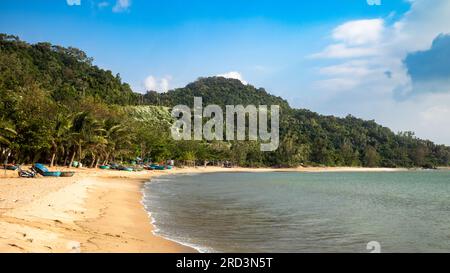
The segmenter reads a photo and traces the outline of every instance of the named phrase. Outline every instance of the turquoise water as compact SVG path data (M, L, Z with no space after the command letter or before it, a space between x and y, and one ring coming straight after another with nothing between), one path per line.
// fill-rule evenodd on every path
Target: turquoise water
M151 213L157 230L157 234L196 248L205 252L366 252L367 242L376 241L380 243L382 252L450 252L450 171L412 171L405 172L363 173L227 173L171 176L155 179L144 186L144 204Z

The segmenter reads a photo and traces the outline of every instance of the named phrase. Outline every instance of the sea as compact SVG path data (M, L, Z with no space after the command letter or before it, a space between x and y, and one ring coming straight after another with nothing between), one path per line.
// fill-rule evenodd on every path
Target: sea
M163 176L146 183L143 188L143 204L150 215L157 235L194 248L201 252L248 253L261 252L266 253L304 252L325 253L406 252L450 252L450 171L422 171L374 172L327 172L307 173L285 172L259 173L217 173Z

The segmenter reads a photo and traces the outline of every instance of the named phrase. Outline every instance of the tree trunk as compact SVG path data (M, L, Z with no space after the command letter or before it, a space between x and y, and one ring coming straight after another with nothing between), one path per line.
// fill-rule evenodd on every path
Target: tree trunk
M145 155L144 151L145 147L144 149L144 145L145 144L141 143L141 160L144 161L144 153Z
M78 146L79 163L81 163L82 157L82 148L80 143Z
M6 155L4 163L5 166L5 168L8 163L9 157L10 154L9 149L6 149ZM6 168L5 169L6 171Z
M110 152L108 152L103 163L103 165L107 165L108 163L108 161L110 156Z
M50 162L50 167L53 167L54 166L55 156L56 158L56 153L55 151L52 155L51 164Z
M66 153L64 161L63 166L67 166L68 156Z
M75 158L76 152L75 150L73 153L68 167L71 168L73 164Z
M96 156L94 155L93 154L91 165L90 163L90 168L93 168L95 164L96 160Z
M100 157L98 157L95 164L95 168L98 168L99 160L100 162Z

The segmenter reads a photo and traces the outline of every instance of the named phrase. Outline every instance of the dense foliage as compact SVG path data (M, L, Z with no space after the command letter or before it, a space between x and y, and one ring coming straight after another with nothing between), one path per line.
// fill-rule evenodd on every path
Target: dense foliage
M351 166L417 167L448 166L450 158L450 148L443 145L436 145L430 141L415 138L414 133L410 132L393 133L390 129L379 125L373 121L365 121L349 115L345 118L339 118L332 116L324 116L307 110L290 108L287 102L281 98L269 94L263 89L257 89L250 85L244 85L239 80L227 79L220 77L201 78L195 82L181 88L161 94L150 90L144 97L144 103L161 105L172 107L179 104L186 104L192 107L194 97L202 97L204 104L216 104L221 106L242 104L267 105L280 105L281 109L280 140L280 147L275 153L259 153L259 145L250 142L234 143L231 147L239 147L233 154L232 160L241 165L295 166L300 165Z
M147 104L157 105L174 106L179 104L193 106L194 97L202 97L204 105L215 104L223 107L226 105L278 105L285 109L289 108L287 101L281 98L270 95L262 88L257 89L250 85L245 85L236 79L226 79L222 77L211 77L207 78L200 78L196 81L187 85L186 87L173 90L166 93L158 93L154 91L148 92L144 97L143 102Z
M18 91L25 88L37 87L43 90L56 102L66 102L74 100L79 100L86 97L91 97L98 101L100 100L110 104L119 104L123 105L136 102L138 95L133 93L128 84L122 83L119 74L114 76L111 71L107 71L100 69L96 66L92 65L92 58L87 57L86 53L78 49L70 47L66 48L45 43L39 43L31 45L18 39L17 37L8 35L0 34L0 43L1 56L0 54L1 71L0 86L2 90Z
M92 59L79 49L56 46L47 43L29 44L9 35L0 35L0 157L16 163L28 163L40 161L44 163L68 165L75 160L92 167L110 162L130 161L138 157L155 161L173 159L185 164L219 163L227 160L242 166L296 166L300 165L413 167L418 166L449 166L450 148L417 138L410 132L396 134L372 121L366 121L350 116L343 118L320 115L307 110L293 109L281 98L270 95L263 89L257 89L250 85L243 85L240 81L219 77L201 78L183 88L176 89L163 94L151 91L144 95L133 93L128 84L122 82L119 76L92 65ZM234 105L281 105L280 146L276 152L261 152L259 143L252 141L209 142L203 141L174 141L170 136L171 117L169 108L179 104L193 105L194 96L203 97L203 104Z

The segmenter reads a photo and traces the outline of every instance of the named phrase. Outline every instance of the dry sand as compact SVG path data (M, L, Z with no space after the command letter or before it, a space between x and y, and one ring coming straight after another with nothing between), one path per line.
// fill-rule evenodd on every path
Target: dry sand
M17 178L17 172L0 170L0 252L159 252L195 252L195 250L157 236L152 233L153 228L148 215L141 203L142 198L141 187L143 183L158 175L184 173L231 172L267 172L278 171L311 172L336 171L393 171L393 169L345 168L311 168L277 169L264 168L258 169L205 167L176 169L168 171L145 171L133 173L108 170L76 169L76 175L71 178L39 178L31 179Z
M0 252L194 252L194 250L157 236L153 235L149 217L141 203L142 196L140 191L142 183L149 180L154 173L149 171L133 173L97 170L78 170L74 178L38 178L34 179L8 178L0 178ZM7 176L14 176L13 171Z

